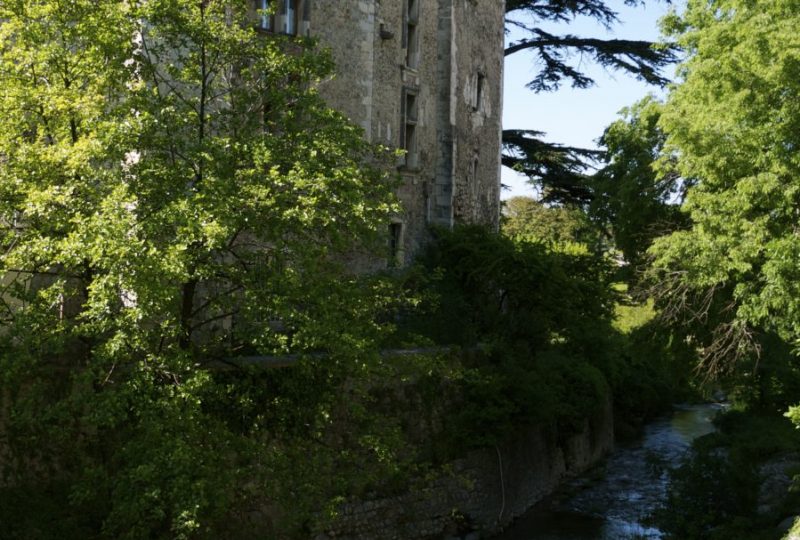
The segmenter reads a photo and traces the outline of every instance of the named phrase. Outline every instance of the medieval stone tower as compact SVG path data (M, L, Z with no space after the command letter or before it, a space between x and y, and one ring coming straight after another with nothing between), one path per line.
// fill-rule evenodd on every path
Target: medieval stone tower
M275 1L274 15L260 21L272 31L315 36L332 51L337 66L335 78L325 83L322 92L330 104L362 127L368 140L407 151L396 167L404 182L398 193L405 210L389 228L392 257L400 265L424 243L429 224L481 223L496 227L499 219L499 208L504 8L503 0L260 0L264 7Z

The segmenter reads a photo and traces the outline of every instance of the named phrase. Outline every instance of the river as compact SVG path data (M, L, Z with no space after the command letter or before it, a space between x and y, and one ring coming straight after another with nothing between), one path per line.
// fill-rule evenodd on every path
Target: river
M647 425L641 438L634 443L620 446L613 452L604 465L575 480L570 481L551 498L537 505L517 520L495 540L592 540L657 539L663 537L659 530L646 524L646 517L664 501L667 485L667 474L663 465L670 467L678 464L695 438L715 431L711 420L723 406L719 404L677 405L672 414L656 420Z

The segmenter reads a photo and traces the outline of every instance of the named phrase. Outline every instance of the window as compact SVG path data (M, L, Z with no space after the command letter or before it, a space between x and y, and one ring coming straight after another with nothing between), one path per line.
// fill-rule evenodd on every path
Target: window
M419 61L419 30L418 26L419 16L419 0L406 0L405 4L403 41L406 49L406 66L412 68L416 69Z
M472 107L473 111L478 111L482 109L482 103L485 86L485 80L486 78L484 74L479 72L476 76Z
M308 0L256 0L255 4L258 14L258 28L267 31L275 31L291 35L297 35L301 15L305 18L307 14L304 8L308 6ZM277 2L278 8L270 12L272 2Z
M415 90L408 89L403 89L403 100L401 105L402 121L401 125L400 144L401 148L406 151L404 158L404 165L408 168L415 168L417 165L417 136L418 114L418 96Z
M284 16L283 23L283 32L292 35L297 35L297 15L299 11L297 8L298 0L283 0L283 4L282 15Z
M402 247L403 235L403 224L398 222L389 224L389 239L387 265L390 268L401 266L403 262L403 251Z
M258 29L269 31L273 30L273 19L274 15L268 12L270 0L256 0L255 4L258 15Z

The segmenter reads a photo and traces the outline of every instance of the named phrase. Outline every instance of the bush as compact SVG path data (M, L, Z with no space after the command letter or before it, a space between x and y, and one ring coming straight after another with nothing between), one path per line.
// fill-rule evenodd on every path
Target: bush
M690 367L696 351L658 325L651 305L633 306L615 283L612 265L600 255L506 237L472 226L448 231L436 230L436 240L405 277L413 296L425 299L420 307L401 316L397 338L402 342L420 342L459 346L462 351L479 350L477 354L463 355L462 368L451 383L459 388L459 404L448 417L447 446L461 448L494 444L524 425L549 425L566 435L582 426L583 422L613 394L616 424L622 435L634 435L645 420L667 410L676 399L688 396Z
M492 445L514 434L521 426L546 425L555 429L561 437L577 431L608 400L612 383L632 380L624 353L625 338L612 327L616 294L611 287L612 268L601 256L589 254L586 250L554 250L541 243L515 240L475 227L464 227L449 231L436 231L436 240L421 258L418 266L407 273L407 284L417 296L427 299L422 308L401 316L398 335L401 342L417 340L479 351L461 356L461 369L448 375L458 395L442 435L450 449Z

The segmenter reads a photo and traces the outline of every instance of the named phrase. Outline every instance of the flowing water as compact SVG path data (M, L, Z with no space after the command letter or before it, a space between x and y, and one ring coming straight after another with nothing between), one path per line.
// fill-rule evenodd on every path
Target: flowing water
M570 482L551 499L539 504L522 516L495 540L598 540L657 539L663 536L658 529L646 524L646 518L664 501L667 485L667 474L664 466L671 467L678 464L695 438L715 431L711 419L724 406L719 404L677 406L672 414L648 424L641 439L635 443L618 447L602 467Z

